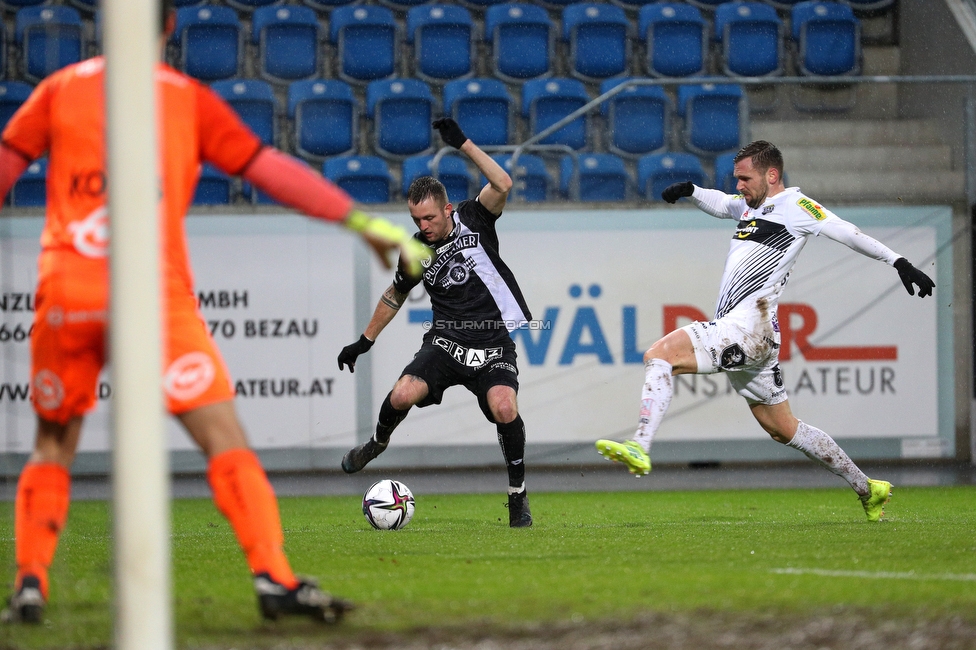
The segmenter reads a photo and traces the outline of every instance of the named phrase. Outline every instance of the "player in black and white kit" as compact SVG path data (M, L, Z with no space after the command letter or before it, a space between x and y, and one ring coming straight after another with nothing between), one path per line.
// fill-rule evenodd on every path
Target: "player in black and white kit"
M596 443L598 451L607 458L625 463L633 474L647 474L650 470L649 450L655 433L661 423L672 396L672 375L725 372L733 388L745 398L759 424L775 441L792 446L848 482L858 495L870 522L879 520L890 497L891 483L869 479L827 433L797 419L791 411L778 364L780 333L777 317L778 301L799 253L809 237L823 235L862 254L894 266L910 295L931 295L935 283L905 259L800 192L799 188L783 186L783 157L777 148L766 141L756 141L741 149L734 159L738 195L695 187L691 182L677 183L666 188L661 197L671 204L687 196L698 208L717 218L738 220L726 262L714 321L693 323L672 332L652 345L644 355L645 375L639 423L634 439L621 443L602 439Z
M341 464L346 473L356 473L387 448L392 432L415 404L421 407L441 403L444 389L460 384L476 395L485 417L495 425L509 475L509 522L511 527L530 527L532 522L524 480L525 430L517 406L518 375L515 345L509 333L532 319L514 276L499 256L495 223L504 207L513 181L506 172L463 133L454 120L444 118L433 122L445 142L468 155L488 181L475 200L461 201L456 208L449 202L444 186L430 175L416 179L410 186L407 199L410 213L419 230L414 236L432 249L430 259L425 261L422 280L432 303L433 321L422 346L381 405L374 437L346 453ZM347 364L352 372L357 356L369 350L376 338L397 313L413 287L421 281L398 271L392 284L382 296L360 341L345 347L338 357L340 371Z

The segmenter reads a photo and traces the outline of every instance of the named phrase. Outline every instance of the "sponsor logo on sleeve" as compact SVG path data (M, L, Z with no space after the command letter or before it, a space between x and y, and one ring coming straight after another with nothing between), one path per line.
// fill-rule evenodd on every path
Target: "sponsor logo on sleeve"
M801 197L797 202L797 205L815 219L819 221L823 220L826 216L823 212L823 207L816 203L805 197Z

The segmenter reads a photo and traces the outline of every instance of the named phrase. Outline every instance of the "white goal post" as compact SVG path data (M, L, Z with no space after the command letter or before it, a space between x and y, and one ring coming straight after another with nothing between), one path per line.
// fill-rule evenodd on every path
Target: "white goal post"
M170 561L169 479L161 388L161 344L159 246L159 194L154 66L160 57L158 20L159 0L102 0L105 55L106 59L106 124L110 230L110 355L113 387L113 503L115 594L115 646L121 650L163 650L173 648Z

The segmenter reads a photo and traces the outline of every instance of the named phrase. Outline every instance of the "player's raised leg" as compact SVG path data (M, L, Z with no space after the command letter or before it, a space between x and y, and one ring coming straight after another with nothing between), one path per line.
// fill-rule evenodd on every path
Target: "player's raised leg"
M361 470L387 448L393 431L406 417L410 409L426 397L429 391L426 383L423 379L406 373L396 383L392 391L388 394L380 408L374 435L364 443L355 447L346 453L341 462L342 469L347 473L354 473Z
M215 504L229 521L244 552L252 574L262 617L273 620L284 614L305 615L328 622L336 622L352 605L321 591L314 582L296 578L283 551L284 539L276 497L258 458L247 446L246 437L237 418L232 401L228 400L196 408L177 416L208 458L207 477L213 491Z
M517 409L517 395L515 389L507 385L495 385L488 389L486 399L492 418L496 424L496 430L508 473L508 492L509 526L515 528L530 527L533 522L530 510L525 482L524 450L526 437L524 423Z
M836 442L825 432L797 419L792 413L788 400L774 405L754 404L750 405L753 414L764 429L776 441L798 449L809 458L845 480L857 494L869 521L879 521L884 514L884 507L890 499L892 486L889 482L869 479Z
M621 443L606 439L597 441L596 446L599 453L610 460L624 463L632 474L639 476L650 473L651 463L649 453L655 435L669 406L673 392L672 376L679 374L695 373L699 366L690 337L685 330L679 328L655 343L644 355L645 381L642 390L639 423L633 439Z

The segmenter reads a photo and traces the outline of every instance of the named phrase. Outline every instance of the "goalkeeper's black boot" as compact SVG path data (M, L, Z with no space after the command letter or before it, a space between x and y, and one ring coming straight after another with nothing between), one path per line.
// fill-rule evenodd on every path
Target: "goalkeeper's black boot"
M0 620L8 622L41 623L45 606L45 600L41 590L41 584L39 579L32 575L25 575L21 581L20 587L8 600L8 607L0 615Z
M298 585L292 589L288 589L275 581L265 572L254 577L254 584L262 617L268 620L276 620L283 615L293 615L306 616L328 623L338 623L345 613L355 608L352 603L322 591L313 579L299 579Z
M513 528L528 527L532 526L532 519L527 496L527 492L524 490L521 492L509 494L507 506L509 510L509 525Z
M371 461L383 452L387 447L390 442L382 443L376 442L374 438L370 438L367 442L352 449L346 453L342 460L341 465L343 471L350 474L360 471Z

